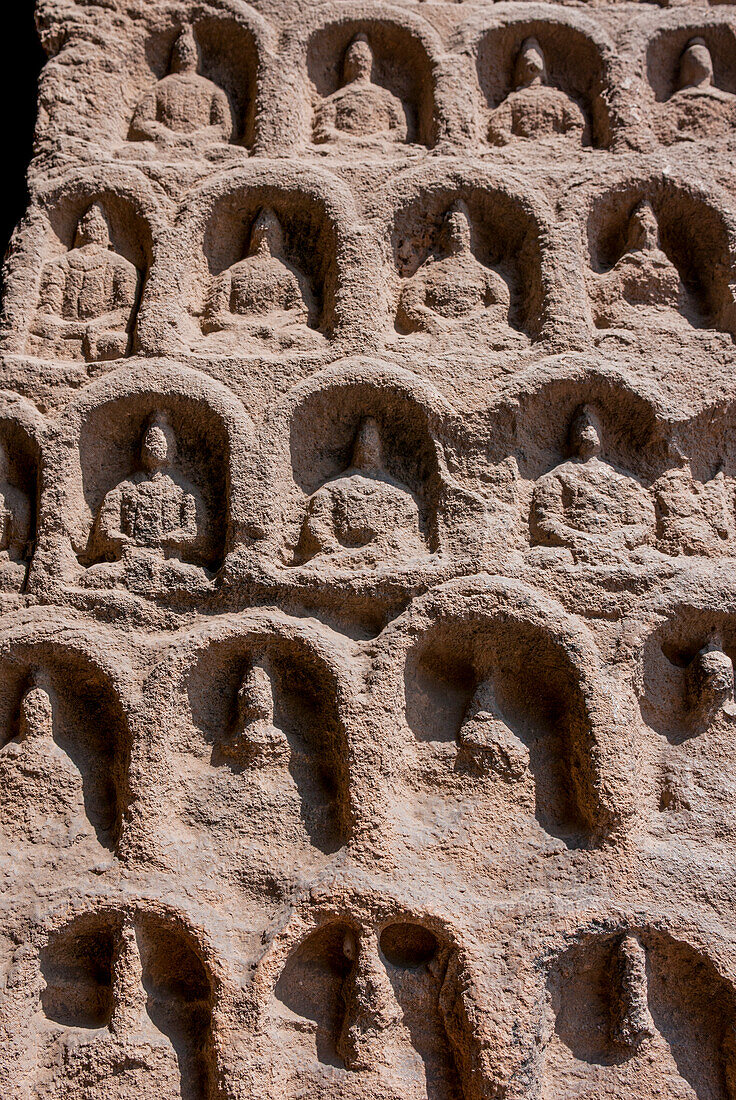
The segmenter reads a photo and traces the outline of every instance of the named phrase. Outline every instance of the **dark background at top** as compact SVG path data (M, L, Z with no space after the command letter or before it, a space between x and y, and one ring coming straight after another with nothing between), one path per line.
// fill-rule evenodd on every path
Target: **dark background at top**
M38 76L45 57L36 33L34 21L35 0L5 0L3 7L3 37L5 44L5 63L0 66L0 88L2 92L4 135L3 175L4 179L3 198L0 204L0 256L4 256L13 230L23 215L28 201L25 177L32 151L36 112L36 103Z

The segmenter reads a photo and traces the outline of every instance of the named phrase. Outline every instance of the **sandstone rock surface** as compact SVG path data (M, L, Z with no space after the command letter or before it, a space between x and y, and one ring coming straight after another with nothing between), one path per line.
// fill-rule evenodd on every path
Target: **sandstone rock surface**
M711 2L333 0L37 0L38 29L49 58L42 76L30 206L8 253L0 336L0 1094L7 1100L332 1100L736 1100L736 5Z

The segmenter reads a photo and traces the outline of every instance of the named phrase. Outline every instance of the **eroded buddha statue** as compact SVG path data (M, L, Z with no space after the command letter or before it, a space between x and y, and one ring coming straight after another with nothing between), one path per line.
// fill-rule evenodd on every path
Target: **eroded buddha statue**
M594 407L583 405L576 412L570 425L569 440L572 457L539 478L533 493L530 521L531 540L537 544L568 548L576 560L620 558L637 547L653 542L655 525L654 503L649 493L633 476L618 469L600 457L603 449L600 423Z
M472 251L472 228L467 206L459 199L448 211L435 248L402 288L397 314L397 327L404 332L424 331L435 334L445 331L458 322L486 312L489 320L508 324L510 301L509 287L500 274L479 262Z
M662 249L657 218L650 202L644 199L633 209L628 227L625 251L609 271L593 278L591 295L594 320L598 328L635 328L644 324L657 326L683 323L691 306L687 292L677 268Z
M320 143L346 140L361 143L378 141L407 142L409 128L406 108L400 99L386 88L373 82L374 56L367 36L361 33L354 37L345 54L343 73L343 86L325 99L318 107L315 116L314 141Z
M94 202L79 220L73 248L65 254L45 265L41 276L38 307L31 329L29 349L32 353L93 361L117 359L128 354L141 288L141 274L132 262L112 249L109 223L102 203Z
M586 116L577 102L559 88L549 84L543 50L535 37L529 37L523 42L516 61L514 73L514 89L494 111L489 124L488 134L489 142L494 145L506 145L515 138L540 139L563 137L581 144L589 144L590 138Z
M184 28L179 35L173 49L169 73L138 103L131 123L129 138L135 141L151 141L167 144L188 143L195 139L198 143L217 142L228 142L233 138L234 123L231 105L226 93L213 82L199 74L199 50L192 29Z
M703 37L694 37L687 44L680 58L678 74L678 87L664 106L658 124L661 139L669 144L677 141L711 137L720 137L732 132L736 121L736 96L715 86L713 60L709 49Z
M284 759L289 755L289 743L283 731L275 725L275 706L272 668L268 656L264 654L255 658L238 689L236 718L232 730L221 746L222 754L238 763L255 764Z
M264 207L259 212L253 224L245 257L219 275L214 282L205 311L203 328L206 333L223 331L264 333L317 323L317 307L310 283L304 274L287 259L283 232L280 221L272 209Z
M164 562L183 576L201 571L188 562L200 560L207 552L209 541L208 521L203 496L176 468L176 438L166 415L159 412L152 416L143 435L140 454L141 469L106 493L95 523L90 544L96 561L102 559L102 564L91 566L90 573L96 571L103 577L141 570L154 574Z
M309 499L297 554L302 561L321 555L347 554L352 558L374 561L387 554L400 554L410 558L426 552L418 503L412 492L388 473L385 467L380 429L374 417L366 417L360 425L355 442L350 466L344 473L322 485Z

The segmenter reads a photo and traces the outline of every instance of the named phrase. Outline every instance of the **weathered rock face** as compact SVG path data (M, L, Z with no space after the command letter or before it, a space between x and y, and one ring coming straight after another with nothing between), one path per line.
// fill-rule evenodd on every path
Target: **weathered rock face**
M736 709L733 662L736 658L736 6L701 3L355 3L351 0L38 0L38 25L46 49L30 207L7 256L0 371L0 1093L8 1100L298 1100L608 1100L736 1100Z

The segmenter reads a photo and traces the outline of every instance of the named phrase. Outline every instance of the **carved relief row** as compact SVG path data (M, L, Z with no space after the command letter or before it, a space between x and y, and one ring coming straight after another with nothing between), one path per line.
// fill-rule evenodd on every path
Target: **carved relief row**
M549 383L524 400L526 407L510 421L513 397L488 410L472 431L463 428L450 406L424 383L409 375L371 363L331 369L300 385L266 416L263 441L258 444L243 407L223 386L191 370L164 367L118 372L83 390L56 425L47 424L23 401L7 412L0 429L3 588L21 591L37 545L27 585L32 592L42 576L95 591L123 586L147 595L180 590L201 596L240 576L291 584L319 583L324 570L350 581L391 566L397 584L479 570L487 563L502 572L520 567L509 555L526 552L534 564L656 565L667 556L683 559L731 557L736 553L736 487L731 412L709 413L665 431L653 407L625 387L592 375ZM460 432L466 460L462 476L448 467Z
M273 612L251 612L188 633L158 649L125 641L116 633L57 613L32 628L9 619L0 648L2 673L0 831L11 844L43 842L59 861L99 860L104 848L126 864L178 868L182 843L189 845L188 870L209 880L213 858L224 882L243 864L234 834L247 844L249 872L287 880L297 867L305 873L345 846L394 852L403 835L452 863L453 836L504 847L523 834L524 846L503 859L524 868L543 850L590 849L634 836L686 835L691 845L711 844L714 826L723 838L736 838L736 818L719 760L731 753L736 711L734 700L735 615L733 601L716 613L705 605L678 606L624 624L618 662L605 662L587 626L554 601L517 582L487 577L449 583L414 601L375 642L351 645L326 627ZM260 815L269 807L273 818L264 837Z
M574 930L552 936L548 951L517 942L515 980L503 979L498 969L505 943L466 948L459 933L433 914L358 896L327 898L306 913L303 906L266 946L247 986L241 989L207 937L173 910L144 903L112 903L78 912L50 931L34 930L37 942L15 980L11 996L31 1058L23 1058L29 1080L45 1081L42 1095L55 1097L85 1085L127 1097L153 1086L165 1100L213 1100L222 1084L236 1079L263 1097L328 1096L357 1096L386 1082L388 1096L424 1100L479 1100L520 1077L533 1089L572 1079L604 1098L641 1083L666 1083L674 1095L692 1092L727 1100L734 1071L734 985L719 943L702 944L696 934L671 931L660 919L631 922L602 915ZM536 1004L542 1038L538 1052L490 1013L482 995L488 989L509 1017L525 998Z
M589 196L586 220L580 225L582 278L573 270L563 297L552 272L568 246L546 210L536 209L516 190L478 176L439 171L433 187L422 175L401 177L392 188L394 207L386 230L359 224L351 196L342 183L303 173L299 183L274 166L246 177L222 175L192 198L167 227L153 201L148 205L140 177L123 175L118 188L73 179L43 208L31 212L23 248L10 257L4 328L6 350L61 361L107 362L141 351L150 354L195 353L206 356L321 350L327 340L364 339L368 345L413 346L461 335L497 348L517 348L571 326L600 338L697 340L702 329L732 334L736 326L731 280L733 231L728 216L690 186L662 179L626 180L603 194ZM386 279L364 278L378 266Z
M132 53L121 96L109 104L115 127L106 136L127 159L150 156L154 146L165 156L217 155L217 147L227 143L275 154L288 146L324 150L391 149L401 145L460 147L471 142L480 153L519 140L566 141L578 147L623 146L628 138L670 145L683 140L719 139L729 135L736 117L736 38L729 22L710 16L692 25L675 18L656 30L644 19L639 34L649 41L629 55L619 55L605 26L587 15L543 15L538 8L496 19L490 27L476 16L455 28L449 53L433 26L413 13L381 6L373 13L351 3L339 19L319 8L283 32L281 50L276 47L276 33L254 11L204 16L195 21L159 25ZM104 72L93 99L105 94L108 78ZM634 108L646 103L648 119L644 124Z

